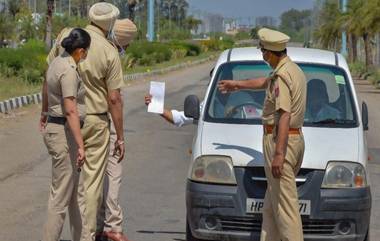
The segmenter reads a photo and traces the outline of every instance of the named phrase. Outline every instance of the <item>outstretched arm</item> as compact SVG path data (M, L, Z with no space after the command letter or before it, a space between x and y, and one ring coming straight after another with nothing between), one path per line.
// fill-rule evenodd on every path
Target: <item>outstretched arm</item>
M270 78L266 77L261 77L261 78L246 80L223 80L218 83L218 89L223 93L225 93L242 89L263 89L267 87L267 83Z

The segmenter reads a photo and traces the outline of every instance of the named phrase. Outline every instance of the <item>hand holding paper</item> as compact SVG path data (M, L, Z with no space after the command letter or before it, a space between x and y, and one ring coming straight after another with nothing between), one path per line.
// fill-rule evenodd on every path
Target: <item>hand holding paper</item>
M151 81L150 86L150 92L149 92L152 97L151 102L148 106L148 112L154 113L163 114L164 108L165 85L165 83L163 82L159 82Z

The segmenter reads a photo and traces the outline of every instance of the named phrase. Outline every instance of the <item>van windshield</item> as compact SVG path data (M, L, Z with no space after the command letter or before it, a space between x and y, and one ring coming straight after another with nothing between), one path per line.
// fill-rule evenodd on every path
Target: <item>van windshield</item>
M353 127L357 126L356 115L353 106L353 99L349 83L344 70L334 66L321 65L315 64L298 64L306 75L307 81L307 100L304 126L337 127ZM272 70L264 62L232 62L221 65L216 74L216 81L213 82L212 90L207 101L205 112L205 121L223 123L252 124L261 124L261 118L265 94L265 90L241 90L234 92L223 94L217 89L218 82L222 80L243 80L252 79L269 75Z

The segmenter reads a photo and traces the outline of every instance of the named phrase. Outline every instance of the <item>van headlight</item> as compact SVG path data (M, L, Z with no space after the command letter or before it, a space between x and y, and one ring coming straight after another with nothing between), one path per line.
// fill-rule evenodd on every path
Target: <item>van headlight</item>
M360 163L346 162L338 161L340 162L333 162L328 163L322 185L322 188L357 188L366 187L367 185L366 173L364 167Z
M212 156L202 156L197 158L194 162L190 175L190 179L194 181L201 182L209 183L226 184L236 184L236 179L234 173L233 165L231 157L226 156L220 156L214 155Z

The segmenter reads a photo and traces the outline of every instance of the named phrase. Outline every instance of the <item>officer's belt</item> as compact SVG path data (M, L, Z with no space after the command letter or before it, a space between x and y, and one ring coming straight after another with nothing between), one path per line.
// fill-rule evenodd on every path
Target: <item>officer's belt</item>
M101 116L108 115L108 112L104 112L102 113L86 113L86 115L92 115Z
M264 128L264 133L265 135L272 134L274 130L275 125L265 125L263 126ZM289 128L288 134L291 135L299 135L301 132L301 128Z
M67 121L66 117L59 117L49 116L47 121L48 123L52 123L61 125L65 125ZM80 120L80 128L82 128L84 124L84 121L82 120Z

